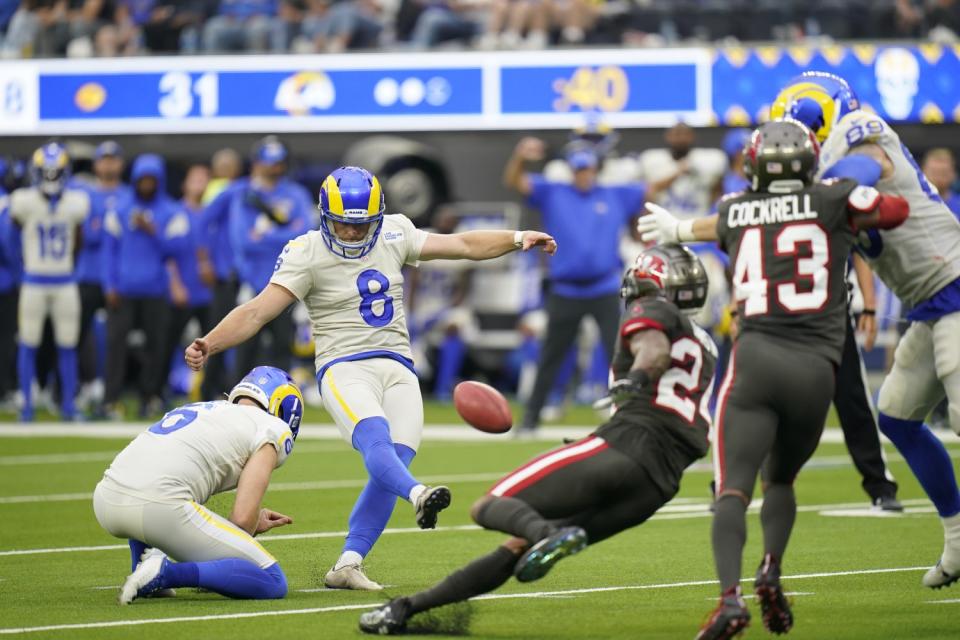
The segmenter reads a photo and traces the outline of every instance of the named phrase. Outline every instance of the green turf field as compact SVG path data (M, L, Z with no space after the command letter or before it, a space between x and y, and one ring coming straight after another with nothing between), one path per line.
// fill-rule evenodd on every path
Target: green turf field
M333 441L301 440L288 463L276 474L266 505L294 517L295 524L260 539L282 564L291 588L286 600L263 602L232 601L183 589L175 599L137 601L124 609L115 604L116 589L129 570L129 553L97 526L88 496L110 459L125 443L119 439L55 438L0 438L0 634L46 626L89 625L28 632L30 638L356 638L359 611L382 600L377 594L322 590L322 575L338 555L347 515L365 476L358 457L343 444ZM940 523L904 464L896 455L890 458L910 514L886 518L824 513L867 506L858 478L840 445L823 445L797 483L801 512L785 565L785 586L792 592L797 623L791 638L958 638L960 589L933 592L920 587L921 572L937 559L943 541ZM708 466L702 465L687 474L679 499L653 520L566 561L540 582L523 585L510 582L494 598L472 602L472 638L692 638L716 597L710 548L707 503ZM416 531L410 505L399 504L387 532L367 561L369 576L390 586L389 594L407 593L426 586L495 545L502 536L469 528L468 507L499 475L550 445L524 441L426 442L414 466L416 475L447 479L455 498L435 532ZM759 559L759 517L751 515L744 574L751 575ZM228 510L231 496L219 496L209 506L222 512ZM764 637L754 606L755 623L745 637ZM951 444L951 455L960 457L960 444Z

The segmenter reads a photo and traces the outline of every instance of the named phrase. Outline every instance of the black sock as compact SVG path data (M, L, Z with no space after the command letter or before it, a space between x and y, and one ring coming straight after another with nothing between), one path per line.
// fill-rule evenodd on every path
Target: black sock
M499 531L525 539L532 544L553 533L556 528L546 520L535 510L526 503L516 498L508 497L495 497L484 504L477 514L477 522L485 528Z
M724 495L716 500L712 530L712 540L715 563L722 592L740 584L743 548L746 541L746 523L745 519L746 505L740 497L733 495Z
M433 587L408 597L411 615L444 605L465 600L471 597L492 591L508 580L512 575L518 556L505 547L501 546L492 552L475 560L466 566L452 573Z
M771 484L766 489L760 515L763 529L765 552L773 555L778 561L782 560L796 517L796 500L793 485L779 484Z

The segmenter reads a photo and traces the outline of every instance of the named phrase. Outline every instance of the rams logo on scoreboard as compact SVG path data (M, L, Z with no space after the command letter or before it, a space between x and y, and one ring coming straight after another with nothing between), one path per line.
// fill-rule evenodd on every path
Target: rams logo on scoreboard
M100 109L106 101L107 95L106 89L100 83L94 82L87 82L79 87L75 93L74 100L76 107L81 111L85 113L91 113Z
M334 85L325 73L312 71L301 71L283 80L279 86L274 101L274 106L277 110L285 111L291 115L307 115L313 110L327 110L334 104L336 95Z

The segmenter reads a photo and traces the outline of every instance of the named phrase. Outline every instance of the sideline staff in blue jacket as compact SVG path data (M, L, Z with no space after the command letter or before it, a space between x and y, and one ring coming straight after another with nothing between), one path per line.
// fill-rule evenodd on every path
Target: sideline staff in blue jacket
M286 243L309 230L313 200L305 188L286 177L288 150L276 136L267 136L253 147L251 176L233 181L208 207L203 219L209 225L225 219L229 230L229 238L240 283L239 304L251 299L266 286L274 269L278 255ZM234 369L236 381L254 366L266 364L288 369L291 357L292 323L289 313L284 313L263 327L259 335L237 347L237 357ZM269 349L262 343L266 333L272 337Z
M91 210L82 227L83 242L78 253L75 270L80 296L81 306L79 354L80 383L84 385L92 383L97 377L97 354L91 329L96 311L105 307L103 288L103 228L104 220L108 214L115 211L132 197L132 189L122 179L124 160L122 148L112 139L98 144L94 154L94 174L96 179L92 182L77 182L76 186L87 191L90 197Z
M545 143L529 136L520 141L505 168L504 183L526 197L529 205L541 211L543 230L555 238L560 249L549 263L549 289L546 301L548 321L533 390L526 406L521 428L530 431L538 426L539 416L558 371L584 317L592 315L599 328L608 363L616 340L620 311L619 291L623 267L619 255L620 236L639 213L644 201L644 189L638 185L608 186L597 184L599 159L595 151L585 147L572 149L565 158L573 171L573 183L548 181L542 174L525 172L523 163L541 161L545 155Z
M191 319L196 319L200 325L201 335L206 334L214 325L211 319L212 288L202 279L197 250L205 237L200 223L203 212L202 196L210 180L210 170L206 165L196 164L189 167L182 186L183 197L177 205L188 221L189 229L183 243L178 242L167 262L167 268L170 279L169 297L171 312L164 351L164 381L168 380L174 352L179 359L181 351L180 340L184 330ZM217 392L207 389L209 380L204 376L204 398L214 398Z
M140 369L139 382L140 416L157 413L163 408L160 399L163 368L161 364L169 315L168 290L169 285L165 262L176 247L176 243L185 241L189 230L189 222L176 204L166 193L166 175L164 161L155 154L143 154L134 160L131 176L134 192L133 197L104 220L104 289L108 312L107 334L108 348L105 398L111 417L123 417L118 402L122 392L126 374L128 333L135 327L142 329L146 337Z

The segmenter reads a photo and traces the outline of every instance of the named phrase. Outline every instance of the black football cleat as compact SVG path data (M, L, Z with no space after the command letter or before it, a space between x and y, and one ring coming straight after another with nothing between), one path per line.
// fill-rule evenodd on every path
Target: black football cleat
M443 485L434 487L426 487L416 501L415 508L416 522L421 529L435 529L439 512L445 509L450 505L452 498L449 488Z
M741 596L740 586L729 588L722 596L717 607L695 637L695 640L728 640L739 636L749 625L751 617Z
M541 540L534 545L520 558L515 566L514 575L519 582L528 582L538 580L547 574L556 562L563 558L576 554L587 546L587 534L582 528L573 526L559 529L549 536Z
M757 571L754 586L757 599L761 609L764 627L772 634L786 634L793 627L793 617L788 600L785 596L780 581L780 566L774 557L770 554L766 554Z
M362 614L359 619L359 628L363 633L378 635L393 635L401 633L405 630L407 620L410 616L410 604L408 599L401 597L392 600L378 608Z
M872 510L892 513L901 513L905 510L902 504L895 496L881 496L875 498L872 503Z

